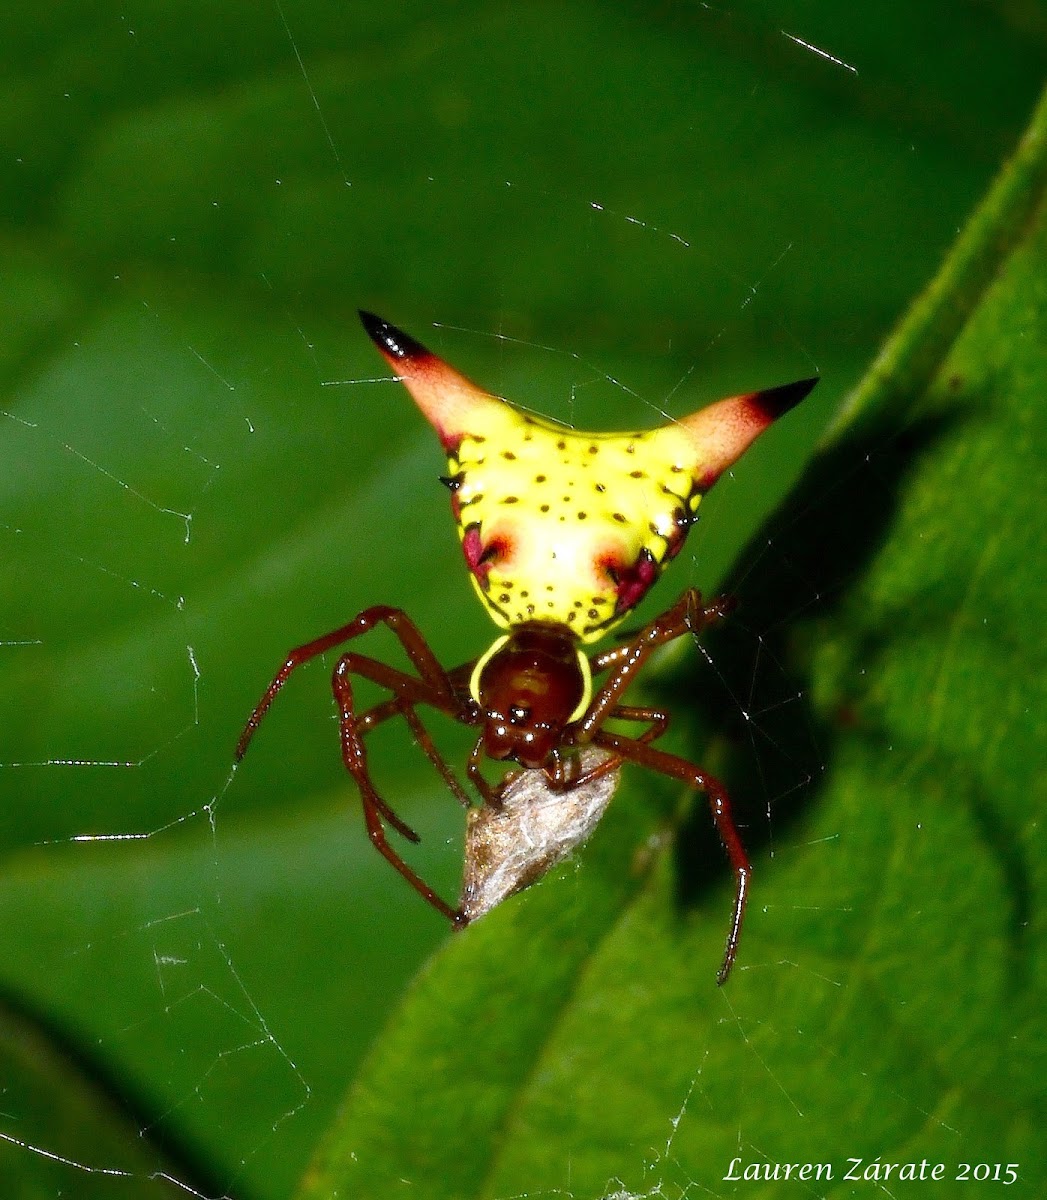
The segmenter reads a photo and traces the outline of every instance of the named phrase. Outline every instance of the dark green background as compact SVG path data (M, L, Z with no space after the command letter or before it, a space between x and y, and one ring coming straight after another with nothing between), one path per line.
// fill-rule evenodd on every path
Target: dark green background
M378 601L407 606L448 663L476 655L493 633L468 587L446 510L435 438L388 374L356 323L356 307L371 308L410 330L490 389L585 428L645 425L729 393L821 373L821 387L709 497L701 524L646 614L691 582L711 590L799 474L833 412L938 264L1023 128L1043 77L1047 20L1037 4L797 5L330 5L54 4L35 16L0 16L0 246L3 262L0 428L0 781L5 859L0 877L0 941L12 1047L0 1132L82 1162L138 1172L130 1182L73 1170L12 1146L0 1147L3 1196L147 1195L140 1156L158 1139L180 1176L239 1197L285 1197L414 971L446 931L371 851L339 759L324 668L315 667L289 688L231 784L228 767L239 727L284 651ZM458 884L461 816L399 730L375 740L384 791L426 839L414 860L450 896ZM760 784L761 737L742 804L764 879L788 867L796 845L774 806L794 802L826 755L810 725ZM704 1005L723 1006L712 987L727 898L713 857L714 889L701 900L708 955L684 967L709 988ZM808 903L831 914L835 880L854 870L830 817ZM814 571L801 563L779 597L782 619L821 610ZM791 954L769 911L740 960L771 969ZM837 1066L844 1090L893 1069L876 1055ZM770 1071L754 1084L753 1107L790 1104ZM564 1152L561 1178L509 1172L513 1188L572 1186ZM686 1077L710 1070L700 1041L676 1047ZM749 682L785 689L784 667L758 657ZM115 846L70 841L80 833L153 833ZM749 545L740 576L784 544ZM857 1109L824 1152L846 1155ZM927 1080L904 1098L914 1114L936 1094ZM802 49L786 33L826 48L856 72ZM714 1190L726 1161L687 1173ZM426 1104L424 1060L404 1110ZM904 421L871 444L873 466L890 448ZM643 1139L624 1154L639 1175L651 1147ZM86 1129L79 1089L106 1132ZM904 804L899 795L870 794L869 807ZM573 870L546 889L585 887ZM684 1096L661 1112L665 1137ZM673 703L687 717L687 674ZM465 739L437 725L457 755Z

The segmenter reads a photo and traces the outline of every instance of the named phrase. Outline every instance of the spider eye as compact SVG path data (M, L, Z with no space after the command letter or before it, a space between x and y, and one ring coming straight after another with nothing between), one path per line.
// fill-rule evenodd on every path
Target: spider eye
M510 725L519 725L526 724L529 720L531 715L531 711L530 707L518 704L510 705L509 716Z

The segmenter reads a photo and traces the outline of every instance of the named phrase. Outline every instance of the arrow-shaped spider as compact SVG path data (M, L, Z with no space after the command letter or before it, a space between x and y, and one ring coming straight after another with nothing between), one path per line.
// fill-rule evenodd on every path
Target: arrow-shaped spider
M417 674L413 675L351 650L340 656L331 679L339 713L342 756L360 791L368 833L374 846L428 902L459 928L469 921L463 908L452 908L407 865L386 840L385 823L414 843L419 837L376 792L369 773L364 737L389 717L401 716L454 795L468 808L470 799L438 751L416 712L423 705L480 730L465 770L485 805L498 807L510 776L493 788L480 771L484 757L544 773L548 791L566 793L632 762L681 781L706 794L735 877L735 899L718 983L726 981L737 952L751 870L723 785L696 766L651 744L665 732L671 717L662 710L620 703L623 695L655 649L687 633L697 635L733 607L726 597L706 605L693 587L625 644L590 656L583 649L623 621L682 547L703 495L764 429L804 398L818 380L809 379L720 401L680 420L644 432L586 433L528 414L477 387L404 332L370 313L360 312L364 327L440 437L449 460L446 484L473 586L503 632L480 658L447 671L404 611L380 604L366 609L349 623L290 652L246 724L235 753L239 762L280 688L297 667L383 623L397 636ZM360 714L355 709L352 676L361 676L389 690L391 698ZM645 726L634 738L604 728L611 719ZM578 765L585 746L603 752L585 767Z

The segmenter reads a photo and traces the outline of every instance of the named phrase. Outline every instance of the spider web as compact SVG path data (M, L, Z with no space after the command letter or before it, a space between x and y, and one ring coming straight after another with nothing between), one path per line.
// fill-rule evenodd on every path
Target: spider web
M9 581L0 618L0 668L6 672L0 778L11 828L0 900L5 916L6 991L71 1054L64 1078L117 1080L126 1109L111 1120L162 1148L157 1159L52 1134L28 1095L12 1088L0 1105L11 1179L30 1158L52 1167L53 1194L285 1196L343 1088L413 972L445 932L370 849L338 762L324 665L312 667L283 695L241 770L229 767L235 735L283 651L379 601L408 607L445 663L473 658L491 634L466 587L444 502L431 485L442 464L432 438L351 322L354 305L375 306L468 372L483 362L488 388L580 428L646 427L743 387L823 373L827 382L805 416L710 494L684 555L643 616L688 583L712 589L796 475L835 401L875 348L876 324L835 346L792 317L811 259L824 251L817 203L792 214L765 162L753 164L768 192L752 206L758 232L737 255L715 239L716 182L681 206L665 199L674 186L614 164L587 177L565 146L509 172L404 138L410 171L389 177L392 125L374 147L353 136L352 93L339 84L349 50L321 13L284 5L251 26L259 58L227 28L218 63L187 57L207 96L223 70L244 90L224 108L219 133L153 96L153 135L192 155L203 141L202 186L140 218L143 241L129 258L103 235L91 267L109 280L63 279L49 263L23 262L25 316L1 416L7 502L0 513ZM753 809L766 855L773 853L779 807L805 793L823 763L804 703L757 629L741 620L734 635L750 645L752 668L740 687L700 645L707 675L719 680L759 775L772 756ZM372 751L398 809L424 836L418 868L449 896L457 885L461 814L451 803L432 805L433 779L403 730L383 729ZM693 1045L691 1085L665 1117L665 1144L637 1151L634 1176L606 1181L608 1199L730 1194L720 1172L701 1176L675 1154L680 1127L701 1118L707 1048ZM861 96L863 74L813 33L763 20L744 26L821 87ZM718 102L716 146L692 145L694 114L657 136L707 154L770 127L776 99L740 75ZM85 240L97 231L95 209L135 134L109 109L68 223ZM120 45L141 90L155 63L183 48L180 32L146 11L103 30L108 50ZM256 234L227 293L209 286L226 226L252 220ZM400 88L430 69L426 22L405 23ZM548 246L544 288L512 277L515 240ZM224 162L234 135L296 108L260 151ZM332 290L326 267L351 230L358 275ZM467 118L452 87L434 97L449 142ZM816 585L801 574L781 620L821 604ZM798 713L800 750L783 743L776 721L782 710ZM86 88L71 65L54 74L72 106ZM740 582L780 550L773 539L740 564ZM505 242L497 269L471 246L486 235ZM661 329L641 316L656 294L672 296ZM434 723L452 762L462 761L463 735ZM591 303L617 275L629 283L595 315ZM364 235L392 205L399 215L380 226L399 246ZM945 206L930 226L942 246L954 216ZM798 1113L797 1101L767 1068L768 1081ZM193 1170L166 1171L164 1148ZM725 16L705 6L711 39ZM739 1154L760 1157L739 1130ZM580 1199L565 1168L562 1195ZM315 962L343 964L326 978ZM606 81L591 62L588 86Z

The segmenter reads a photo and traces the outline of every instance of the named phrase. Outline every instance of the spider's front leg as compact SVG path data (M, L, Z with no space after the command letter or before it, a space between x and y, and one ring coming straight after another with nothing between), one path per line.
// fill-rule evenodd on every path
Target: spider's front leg
M704 629L727 616L737 604L732 596L721 596L705 606L698 588L689 588L672 607L649 623L630 642L595 656L590 660L593 675L608 669L612 672L595 697L583 721L580 741L586 740L585 731L599 727L609 717L611 710L654 650L689 632L697 638Z
M571 735L575 745L583 745L591 741L607 720L617 715L625 719L650 720L654 726L639 739L645 743L660 736L669 725L669 715L659 710L624 709L618 702L655 649L672 641L686 633L698 636L706 627L727 615L736 606L733 597L721 596L705 607L698 589L691 588L684 592L675 605L649 623L629 643L592 657L591 670L594 675L606 670L612 672L594 697L587 711Z
M679 780L706 794L709 800L713 819L735 876L735 898L724 956L717 978L719 984L725 983L736 957L752 869L733 818L728 794L720 782L689 762L649 745L668 728L669 715L657 709L639 709L618 705L618 700L655 649L689 632L695 635L735 607L732 597L721 597L704 607L699 591L690 588L673 607L647 625L632 642L593 658L593 672L610 668L611 674L593 700L575 735L576 744L590 743L637 764ZM608 719L649 720L651 727L635 739L607 732L602 727Z
M460 923L461 912L446 903L396 852L387 842L383 819L411 841L418 842L418 835L406 825L379 795L372 783L363 736L381 720L397 711L402 713L424 749L446 780L452 781L453 777L414 712L415 704L426 703L456 717L462 716L453 695L434 693L422 682L364 656L349 652L339 659L332 677L332 687L338 707L342 757L360 792L369 839L379 852L423 898L456 926ZM375 710L357 717L351 682L354 673L391 689L396 698ZM460 799L465 799L457 782L453 780L453 789Z
M593 744L647 768L677 779L706 794L709 800L714 822L726 850L735 878L735 900L723 958L716 981L721 985L726 982L736 958L752 870L748 857L734 821L727 791L719 781L682 758L665 752L636 740L600 730L592 739Z
M355 719L356 730L364 737L380 724L392 717L399 716L403 718L417 743L441 776L449 790L464 808L471 808L472 801L436 747L431 735L417 714L413 705L405 700L395 696L390 700L377 704Z
M281 689L296 669L333 648L366 633L379 624L385 624L400 642L423 682L437 695L450 698L453 693L452 683L421 633L403 610L385 605L376 605L362 611L349 623L290 651L246 723L236 746L235 761L239 762L244 756L259 725Z
M339 712L343 760L360 789L369 836L378 850L430 904L457 925L459 911L450 907L404 863L386 841L383 819L410 841L418 842L418 835L380 798L371 781L363 738L370 729L397 713L403 716L422 747L460 801L467 805L468 799L439 754L414 711L422 703L445 712L457 719L467 718L459 687L442 667L419 630L402 610L381 604L364 610L351 622L291 651L252 713L238 741L235 758L241 761L260 723L292 671L338 645L359 636L384 623L397 638L418 674L416 678L363 655L348 653L339 660L332 681ZM394 698L357 717L349 677L355 673L391 690Z

